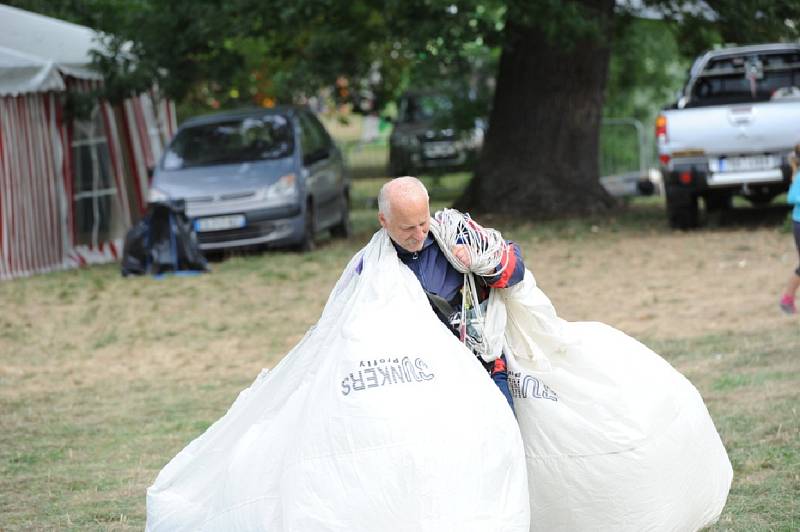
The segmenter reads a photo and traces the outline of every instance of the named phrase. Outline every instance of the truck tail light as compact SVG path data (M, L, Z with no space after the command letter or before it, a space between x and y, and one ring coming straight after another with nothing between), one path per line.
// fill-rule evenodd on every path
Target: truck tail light
M679 181L684 184L689 185L692 181L692 175L690 171L684 171L680 173L679 177Z
M667 137L667 121L665 115L660 115L656 118L655 127L655 132L656 140L666 141Z
M660 154L659 156L659 160L662 166L667 166L669 163L671 158L669 154Z

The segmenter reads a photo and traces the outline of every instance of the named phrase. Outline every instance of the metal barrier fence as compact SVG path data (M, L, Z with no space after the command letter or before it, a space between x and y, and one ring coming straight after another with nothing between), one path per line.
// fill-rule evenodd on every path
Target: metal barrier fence
M644 129L640 121L630 118L609 118L603 120L600 138L600 165L601 182L612 195L621 196L651 194L654 190L653 178L649 169L650 159ZM388 143L385 136L368 141L355 140L339 143L340 148L350 169L353 178L370 178L387 177Z
M617 196L650 195L658 189L649 170L650 163L644 129L640 121L632 118L607 118L602 120L600 139L600 147L599 164L601 177L600 181L610 194Z

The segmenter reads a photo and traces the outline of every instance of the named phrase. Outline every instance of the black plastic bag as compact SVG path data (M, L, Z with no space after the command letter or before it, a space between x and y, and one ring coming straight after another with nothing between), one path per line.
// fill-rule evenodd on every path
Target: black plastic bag
M121 269L122 276L149 274L159 275L163 273L183 271L208 271L207 261L200 250L196 234L190 221L185 214L185 203L181 200L150 203L147 214L126 234Z

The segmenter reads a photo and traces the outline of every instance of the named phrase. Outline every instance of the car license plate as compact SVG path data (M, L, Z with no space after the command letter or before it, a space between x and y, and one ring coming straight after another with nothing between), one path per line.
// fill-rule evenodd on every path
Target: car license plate
M452 142L431 142L424 144L424 155L429 158L448 157L454 155L456 150Z
M736 172L766 170L780 167L781 161L779 157L771 155L755 155L753 156L723 157L711 160L709 165L712 172Z
M195 230L199 232L206 232L232 229L244 227L246 223L245 216L241 214L234 215L231 215L201 218L195 220Z

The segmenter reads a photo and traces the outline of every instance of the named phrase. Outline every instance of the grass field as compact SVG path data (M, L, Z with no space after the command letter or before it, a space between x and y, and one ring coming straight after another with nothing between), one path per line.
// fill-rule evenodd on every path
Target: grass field
M262 367L272 367L316 320L333 285L350 256L364 244L374 229L374 196L382 180L357 181L353 217L357 234L348 241L327 241L311 254L276 252L233 256L212 265L212 274L185 278L121 278L117 264L69 271L0 283L0 530L142 530L145 516L145 490L165 463L227 410L239 391L250 384ZM776 313L775 295L791 267L790 236L775 226L705 229L692 234L671 232L664 227L663 205L657 200L634 201L626 212L609 219L506 225L500 227L526 249L526 261L566 319L598 319L619 327L649 344L694 382L705 399L734 465L734 484L725 510L714 530L799 530L800 518L800 321ZM435 206L445 205L466 179L455 175L438 182L432 191ZM705 249L704 259L697 258L697 249ZM787 252L775 251L785 242Z

